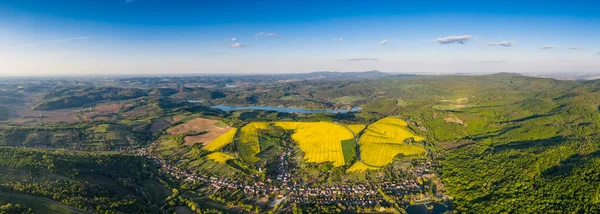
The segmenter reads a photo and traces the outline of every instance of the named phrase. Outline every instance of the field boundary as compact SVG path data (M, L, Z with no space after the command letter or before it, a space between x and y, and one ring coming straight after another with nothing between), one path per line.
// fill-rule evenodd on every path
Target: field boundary
M378 166L367 163L364 161L363 161L361 156L360 155L360 150L359 139L354 133L346 124L343 124L335 123L345 128L351 132L354 138L355 144L355 148L357 160L366 165L367 166L381 169L382 168L386 166ZM366 126L365 127L366 130L370 124Z

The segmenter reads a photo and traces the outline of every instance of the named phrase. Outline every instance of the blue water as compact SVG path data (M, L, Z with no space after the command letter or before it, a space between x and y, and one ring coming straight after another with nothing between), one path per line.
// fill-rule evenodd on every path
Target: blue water
M226 106L220 105L218 106L211 106L211 108L219 109L224 111L247 110L275 111L286 113L302 113L306 114L323 113L341 113L356 112L360 110L359 106L350 110L311 110L299 108L286 108L282 107L262 106Z
M433 208L432 210L428 210L425 205L421 204L417 205L413 205L409 206L405 209L408 214L441 214L445 212L450 210L450 208L446 206L441 204L435 203L434 205L433 203Z

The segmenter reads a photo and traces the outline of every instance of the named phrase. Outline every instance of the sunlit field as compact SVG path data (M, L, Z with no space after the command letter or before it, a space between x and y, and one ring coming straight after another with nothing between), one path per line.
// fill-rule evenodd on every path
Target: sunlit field
M341 166L346 164L345 161L341 142L345 140L353 139L353 134L346 128L338 124L327 122L277 122L272 125L288 130L294 130L294 134L292 134L292 138L298 145L305 154L304 159L308 162L322 163L323 162L332 162L334 166ZM243 160L253 162L257 160L255 156L260 150L258 139L258 129L267 129L270 123L254 122L241 128L238 139L238 149L240 156Z
M353 124L351 125L345 125L355 134L353 135L358 135L361 131L365 129L366 125L364 124Z
M234 128L230 130L217 138L204 147L203 148L204 150L211 151L215 151L220 149L226 145L232 142L237 132L237 129Z
M236 144L239 154L242 159L247 162L254 162L260 159L254 156L260 152L260 145L258 141L258 129L266 129L270 123L260 122L253 122L246 125L240 129L238 137Z
M340 166L345 165L344 156L341 142L349 139L353 139L352 133L347 129L340 125L328 122L299 122L293 123L285 122L283 123L276 123L276 125L285 128L291 128L295 131L291 138L296 142L297 142L301 150L305 153L304 158L307 162L313 162L317 163L326 162L333 162L333 166Z
M379 168L368 166L363 163L359 161L356 161L351 167L347 169L347 172L363 172L369 170L377 170L381 168Z
M219 163L226 163L227 161L228 160L236 158L232 156L221 152L215 152L205 156L210 160L212 160Z
M426 150L420 145L410 145L403 142L406 138L412 138L416 141L424 140L426 138L416 135L406 127L407 123L400 119L392 117L387 117L369 125L360 138L359 142L362 160L369 164L381 166L391 163L394 157L400 154L407 156L422 155L426 154Z

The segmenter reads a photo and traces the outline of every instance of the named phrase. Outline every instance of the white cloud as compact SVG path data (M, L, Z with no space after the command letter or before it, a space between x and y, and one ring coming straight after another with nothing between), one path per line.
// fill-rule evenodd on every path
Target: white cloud
M261 32L254 35L257 37L270 36L275 36L278 34L272 33Z
M344 38L342 37L338 37L340 38L335 38L332 40L337 41L343 41Z
M436 39L431 42L435 42L439 44L448 44L455 43L464 44L473 37L470 35L464 35L460 36L450 36Z
M231 38L230 41L237 41L237 38Z
M235 44L231 44L230 47L233 48L241 48L246 47L246 45L241 43L233 43Z
M578 50L582 48L579 47L570 47L569 50Z
M349 59L342 59L337 61L376 61L379 59L375 58L351 58Z
M512 47L514 42L512 41L500 41L502 42L493 43L489 43L488 46L499 46L508 47Z
M378 44L383 45L384 45L388 44L388 40L383 40Z
M11 47L14 48L18 48L16 49L22 48L26 48L33 47L41 45L50 44L63 43L80 40L84 40L93 38L97 38L97 36L85 36L81 37L74 37L61 39L46 41L34 43L23 44Z
M225 52L214 52L212 53L207 54L209 55L224 55L228 53Z
M553 45L547 45L539 48L542 49L552 49L556 47Z

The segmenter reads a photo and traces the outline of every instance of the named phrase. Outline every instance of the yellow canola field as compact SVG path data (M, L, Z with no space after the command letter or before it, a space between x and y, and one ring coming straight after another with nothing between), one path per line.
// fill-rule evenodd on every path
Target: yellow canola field
M400 119L392 117L386 117L368 126L366 130L360 138L359 142L360 148L361 159L370 165L383 166L392 162L393 158L399 154L409 156L426 154L426 150L422 146L403 143L404 140L411 137L416 141L424 140L426 138L416 135L406 127L407 123Z
M377 170L381 168L372 167L367 165L366 165L359 161L356 161L351 167L347 169L347 172L363 172L369 170Z
M372 143L368 144L360 145L361 150L361 154L362 160L369 164L377 166L383 166L388 164L392 162L393 158L400 154L407 156L422 155L426 155L426 150L422 146L410 145L406 144L388 143Z
M269 125L269 123L263 122L253 122L246 125L240 129L239 135L238 139L236 143L239 155L244 161L253 163L260 159L254 156L260 152L260 145L258 139L258 129L266 129Z
M225 163L228 161L226 160L234 159L234 157L230 155L220 152L215 152L205 156L210 160L212 160L219 163Z
M363 124L353 124L351 125L347 125L347 127L355 134L353 135L357 135L367 126Z
M291 130L299 128L299 127L307 124L311 122L277 122L273 124L275 125L282 128L287 130Z
M305 153L304 157L305 161L318 163L325 162L333 162L333 166L341 166L345 165L343 151L341 142L344 140L353 139L353 136L348 129L340 125L328 122L295 122L295 124L291 122L285 122L284 124L278 123L274 124L283 128L289 127L295 131L292 135L292 139L297 142L301 150Z
M287 130L294 130L294 134L292 134L292 138L299 146L301 150L305 153L304 158L307 162L313 162L317 163L326 162L333 162L333 166L341 166L345 164L341 141L354 138L352 134L348 129L340 125L328 122L276 122L271 124ZM260 145L258 141L258 130L268 128L270 123L264 122L253 122L241 128L239 134L237 144L240 157L247 162L254 162L259 159L254 156L260 152Z
M237 129L234 128L218 137L214 140L205 146L203 149L209 151L215 151L220 149L226 145L232 142L236 134L237 130Z

